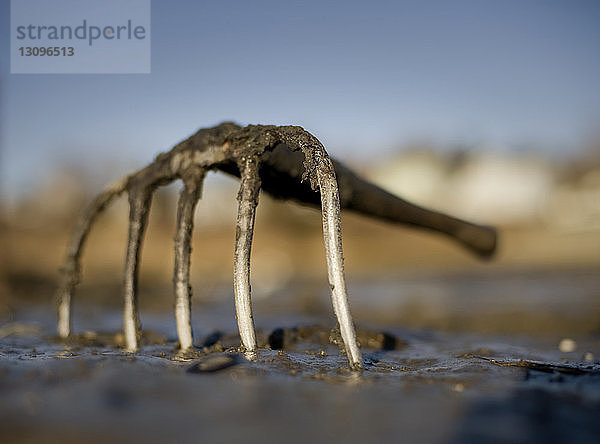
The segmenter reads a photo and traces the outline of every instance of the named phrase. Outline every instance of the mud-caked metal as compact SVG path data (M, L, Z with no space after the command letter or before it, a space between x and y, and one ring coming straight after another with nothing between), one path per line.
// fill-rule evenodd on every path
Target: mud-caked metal
M369 216L445 233L482 257L489 257L496 247L496 233L492 228L480 226L411 204L360 178L340 163L331 159L317 138L299 126L273 126L253 125L242 127L228 121L210 129L202 129L167 152L161 154L148 166L119 180L95 198L82 214L71 237L58 294L58 334L62 337L69 337L72 296L80 277L80 259L83 246L94 220L117 195L127 192L129 203L129 231L125 263L124 292L124 337L126 350L132 352L138 349L140 330L137 302L138 263L153 192L159 187L180 179L183 184L178 203L174 269L175 314L180 346L183 350L192 348L190 265L191 241L195 206L201 195L204 177L209 170L217 170L240 177L233 275L236 312L242 345L250 359L257 347L251 303L250 258L256 208L260 188L277 198L290 199L321 207L325 251L334 312L337 318L350 368L361 369L363 364L349 307L345 281L341 231L340 208L349 209Z

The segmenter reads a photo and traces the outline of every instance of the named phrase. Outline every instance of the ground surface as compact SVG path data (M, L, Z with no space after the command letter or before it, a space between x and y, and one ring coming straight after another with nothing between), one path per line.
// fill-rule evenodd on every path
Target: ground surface
M600 409L600 278L594 270L548 273L471 274L349 282L366 368L361 376L350 372L336 345L326 289L298 284L255 302L255 317L262 349L253 363L234 351L238 343L230 289L224 288L220 297L194 303L193 323L198 351L192 355L178 356L175 346L175 328L171 311L163 306L143 309L142 322L146 333L144 347L134 356L119 351L121 314L118 307L87 303L85 290L75 304L74 327L79 336L66 343L54 340L54 313L48 301L10 307L0 325L0 434L3 442L123 442L129 440L152 442L229 442L242 440L252 442L472 442L598 442Z

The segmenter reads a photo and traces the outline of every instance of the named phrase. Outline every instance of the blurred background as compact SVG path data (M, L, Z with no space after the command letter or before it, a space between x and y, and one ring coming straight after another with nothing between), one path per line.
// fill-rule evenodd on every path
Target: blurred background
M491 262L482 263L445 238L344 213L343 223L346 269L354 311L360 321L412 326L514 333L551 333L557 336L600 333L600 87L600 27L600 5L593 1L522 2L441 1L355 2L199 2L178 0L152 2L152 73L147 75L11 75L7 51L0 56L0 316L7 320L26 304L51 303L69 233L84 205L109 182L139 168L197 130L227 120L248 123L301 125L319 138L330 153L376 183L416 203L500 228L499 252ZM276 310L330 311L319 215L316 211L272 200L262 194L257 216L252 272L255 303ZM195 306L230 300L237 181L211 173L197 210L192 267ZM78 303L121 305L120 286L126 239L127 207L122 198L99 219L84 254L83 283ZM170 310L175 205L179 183L160 190L154 200L141 266L141 302L143 310ZM9 2L1 2L1 47L8 48Z

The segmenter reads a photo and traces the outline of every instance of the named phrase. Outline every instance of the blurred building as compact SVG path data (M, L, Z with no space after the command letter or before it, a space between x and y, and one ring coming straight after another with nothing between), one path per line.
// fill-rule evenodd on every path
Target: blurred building
M446 154L430 149L403 151L373 164L362 165L358 170L369 179L393 193L418 204L482 223L504 226L544 226L554 229L575 231L600 229L600 161L581 161L570 165L551 161L538 155L500 151L475 151ZM86 182L88 176L81 171L70 168L51 173L29 192L5 208L3 218L8 224L24 227L47 227L69 225L84 206L103 187ZM204 184L202 199L197 206L196 225L205 229L219 229L231 226L235 222L238 180L222 174L210 174ZM174 222L177 197L181 184L175 183L159 190L153 200L153 211L166 224ZM117 216L126 221L127 207L126 199L121 199L107 210L106 219L111 220ZM261 198L260 215L268 221L271 217L271 201L266 196ZM294 211L287 223L300 223ZM105 182L110 183L116 177L109 177ZM274 218L282 218L281 214L276 212Z
M550 227L571 230L594 229L600 228L600 165L588 165L585 171L574 174L564 174L564 168L543 158L527 154L478 151L450 156L427 150L403 153L369 168L366 173L371 180L399 195L420 204L484 223L504 225L543 224Z

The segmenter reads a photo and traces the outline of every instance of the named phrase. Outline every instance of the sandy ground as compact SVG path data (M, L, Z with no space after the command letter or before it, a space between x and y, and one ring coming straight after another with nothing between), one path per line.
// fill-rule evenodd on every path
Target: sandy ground
M169 308L153 303L144 305L141 315L146 345L134 356L119 351L121 314L117 303L104 307L94 302L93 287L81 292L75 306L74 329L79 335L65 343L54 340L54 315L50 302L13 304L0 327L0 432L3 442L123 442L127 441L230 442L405 442L461 443L466 442L598 442L600 406L600 278L595 270L545 273L459 274L349 281L366 367L361 375L348 371L345 358L333 342L336 337L326 289L299 283L256 301L254 310L262 350L252 363L239 354L231 291L227 286L212 288L212 299L195 298L193 320L197 350L192 356L177 355L174 322ZM140 300L155 292L168 294L169 288L144 288ZM113 288L95 288L97 294L109 295Z
M70 223L38 226L35 219L1 227L0 306L0 441L5 442L235 442L422 442L443 443L484 442L598 442L600 430L600 234L596 231L558 232L545 227L504 228L496 260L484 264L441 237L368 221L352 215L344 215L344 242L349 293L367 368L361 375L347 371L346 359L330 339L335 339L318 213L274 203L276 224L269 224L259 206L252 269L255 317L262 349L253 363L238 354L231 281L234 226L197 226L192 261L194 334L197 351L188 357L177 354L171 290L173 212L152 216L142 259L140 300L145 346L135 355L121 353L121 272L125 241L124 215L101 219L84 254L82 285L75 298L74 329L78 336L64 343L56 341L53 296Z

